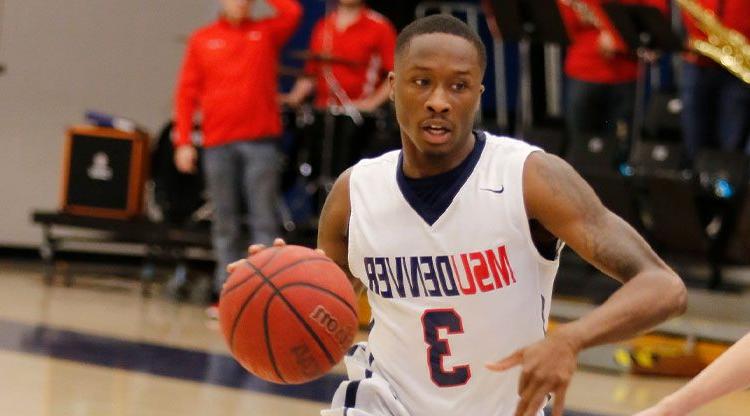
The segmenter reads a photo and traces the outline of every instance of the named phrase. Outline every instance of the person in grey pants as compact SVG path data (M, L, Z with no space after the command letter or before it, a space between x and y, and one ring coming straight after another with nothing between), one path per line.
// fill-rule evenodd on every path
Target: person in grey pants
M251 241L270 243L279 230L276 214L280 171L277 144L283 129L277 95L278 65L279 51L294 32L302 15L302 8L298 0L263 0L262 4L271 10L267 14L250 13L262 0L219 0L223 10L216 21L195 31L189 38L175 93L175 164L179 171L187 173L196 171L197 151L191 135L195 113L201 112L202 146L204 150L203 165L209 198L214 207L212 241L217 264L213 286L213 301L214 305L227 275L225 268L230 261L247 255L244 250L248 242L243 235L242 205L246 206ZM215 305L206 312L215 318Z
M213 294L220 293L222 284L226 280L227 274L224 266L235 260L246 256L247 239L241 227L243 220L242 205L246 207L246 219L253 242L257 241L270 244L279 233L279 229L276 206L278 199L280 165L276 138L266 140L239 141L205 149L202 161L208 194L214 208L212 220L212 241L217 263L213 287Z

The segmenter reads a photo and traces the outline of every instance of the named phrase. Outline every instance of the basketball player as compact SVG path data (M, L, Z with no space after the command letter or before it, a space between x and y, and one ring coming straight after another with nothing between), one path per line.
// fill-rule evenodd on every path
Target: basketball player
M585 347L626 339L684 310L687 296L682 281L628 224L607 210L580 176L562 160L520 141L471 130L479 106L486 55L480 39L468 26L453 17L438 15L417 20L401 31L397 42L395 67L389 78L404 150L360 162L339 177L322 210L317 245L367 289L374 322L367 344L357 344L345 359L349 377L335 393L332 407L321 415L426 415L539 416L550 392L555 396L553 415L562 415L565 393L576 366L576 354ZM587 315L546 334L554 278L563 242L605 273L624 284L608 301ZM251 246L250 254L263 247Z
M634 416L681 416L686 415L713 400L734 391L750 386L750 334L747 334L729 349L691 381L676 392L668 396L651 408L639 413Z

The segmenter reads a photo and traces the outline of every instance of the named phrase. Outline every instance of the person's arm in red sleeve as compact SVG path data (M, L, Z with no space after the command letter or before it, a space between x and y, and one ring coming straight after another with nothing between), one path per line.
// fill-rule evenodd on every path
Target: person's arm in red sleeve
M314 60L311 59L306 61L303 72L304 76L298 78L289 93L281 95L281 102L293 108L297 107L310 95L314 92L316 79L319 69L319 64ZM324 20L320 20L315 25L311 35L309 47L310 52L317 53L321 51L320 39Z
M296 29L303 13L302 5L296 0L266 0L275 10L275 14L264 21L267 26L277 45L281 46L289 39Z
M196 47L194 37L189 40L185 56L180 72L176 88L175 101L175 126L176 132L175 145L178 146L191 144L193 118L202 89L202 76L200 63L196 53Z
M390 22L386 22L383 26L378 46L378 54L382 63L382 70L386 72L392 71L394 66L394 58L397 33L395 28ZM355 104L360 111L370 112L380 107L389 97L390 85L386 76L371 95L359 101Z
M562 0L558 0L557 2L561 17L568 33L571 38L575 38L575 34L583 27L578 15L574 12L570 4L570 1Z

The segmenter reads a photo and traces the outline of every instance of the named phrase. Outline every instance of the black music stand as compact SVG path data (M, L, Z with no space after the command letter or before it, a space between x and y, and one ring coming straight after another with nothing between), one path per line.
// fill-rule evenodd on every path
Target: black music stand
M679 37L672 32L670 22L656 7L639 5L626 5L614 2L603 3L603 9L629 49L635 53L638 59L638 75L636 85L636 94L630 138L633 144L640 140L644 117L646 72L651 64L647 58L650 52L656 52L660 53L681 51L683 47L682 42Z
M570 43L565 27L555 0L492 0L493 14L502 40L518 41L519 45L519 74L520 80L519 105L517 106L516 129L517 135L522 136L531 126L533 119L531 84L531 64L530 51L531 43L539 43L565 45Z

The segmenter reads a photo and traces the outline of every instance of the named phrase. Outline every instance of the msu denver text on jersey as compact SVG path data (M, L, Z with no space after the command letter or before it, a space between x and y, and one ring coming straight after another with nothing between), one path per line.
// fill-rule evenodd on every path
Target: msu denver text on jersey
M364 267L368 282L368 289L384 298L403 297L432 297L470 295L496 290L515 283L516 279L508 258L505 245L501 245L495 249L450 255L436 256L382 257L364 257Z

